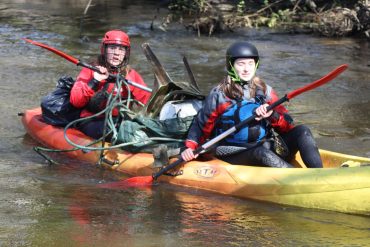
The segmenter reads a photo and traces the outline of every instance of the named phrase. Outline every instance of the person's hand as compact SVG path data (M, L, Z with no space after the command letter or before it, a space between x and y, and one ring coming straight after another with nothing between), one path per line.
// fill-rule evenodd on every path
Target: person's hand
M109 77L109 73L107 69L108 68L106 68L102 66L97 66L95 67L99 69L101 73L96 72L95 71L93 75L95 80L100 81L107 79Z
M190 148L188 148L181 153L181 158L185 161L189 161L194 159L198 157L198 154L196 155L195 156L193 152L194 150Z
M262 104L264 105L260 105L255 111L255 112L257 116L255 119L258 121L263 120L261 119L267 118L271 116L273 112L273 110L271 110L267 112L267 107L270 105L268 104Z

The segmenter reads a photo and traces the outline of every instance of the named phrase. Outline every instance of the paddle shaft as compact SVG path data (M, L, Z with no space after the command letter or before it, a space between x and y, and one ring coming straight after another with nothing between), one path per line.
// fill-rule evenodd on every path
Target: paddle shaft
M83 62L78 59L52 47L46 45L42 43L27 39L22 39L32 44L46 49L58 55L75 64L78 66L81 66L92 70L101 74L100 70L96 67L89 64L85 62ZM145 86L132 81L126 79L119 74L118 75L118 76L128 84L146 91L148 92L152 92L153 91L149 88ZM109 73L111 74L108 75L113 78L117 78L117 75Z
M119 74L117 75L109 73L109 77L116 78L118 76L128 84L146 91L148 92L152 92L153 91L149 88L143 85L142 85L130 80L128 80L124 78ZM100 74L102 74L98 68L96 67L81 61L77 61L79 62L75 65L85 67L94 71Z
M348 66L347 64L343 64L332 71L328 74L318 80L311 83L303 87L297 89L287 94L267 107L267 112L273 109L279 105L307 91L311 90L324 84L330 81L344 71ZM234 132L238 131L246 125L248 124L256 118L256 114L257 113L253 112L252 116L242 121L236 125L219 135L207 142L202 145L193 151L195 155L199 154L210 147L217 143ZM163 168L152 176L154 180L168 171L183 163L184 161L180 155L178 160L167 166Z

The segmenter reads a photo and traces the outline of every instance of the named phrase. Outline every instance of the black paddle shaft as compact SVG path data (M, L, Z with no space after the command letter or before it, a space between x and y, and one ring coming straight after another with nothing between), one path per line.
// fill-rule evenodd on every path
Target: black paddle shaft
M199 154L220 141L231 134L238 131L246 125L255 120L256 116L255 112L253 112L252 116L242 121L236 125L221 134L202 145L193 151L194 155L195 155ZM152 176L154 180L168 171L183 163L184 161L181 156L180 156L178 160L167 166L163 168L159 171L158 172L153 174ZM267 112L273 109L279 105L289 100L286 94L285 96L276 101L267 107Z

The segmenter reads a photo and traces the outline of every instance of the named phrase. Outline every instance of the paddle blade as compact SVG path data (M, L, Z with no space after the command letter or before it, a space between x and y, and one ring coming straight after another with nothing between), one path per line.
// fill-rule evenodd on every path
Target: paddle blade
M289 99L293 98L302 93L313 89L322 85L332 80L348 68L348 65L347 64L343 64L323 77L305 86L295 90L287 94L287 98Z
M98 185L99 188L118 189L124 189L132 187L144 187L151 186L153 183L153 177L151 176L140 176L136 177L133 177L123 180L116 182L109 183L103 184Z
M80 206L76 205L70 205L68 208L68 210L72 218L73 219L80 225L88 225L90 222L89 216L86 210Z
M79 62L79 60L78 59L73 57L58 50L52 47L50 47L46 45L29 39L24 38L22 39L32 44L46 49L58 55L75 64L78 64Z

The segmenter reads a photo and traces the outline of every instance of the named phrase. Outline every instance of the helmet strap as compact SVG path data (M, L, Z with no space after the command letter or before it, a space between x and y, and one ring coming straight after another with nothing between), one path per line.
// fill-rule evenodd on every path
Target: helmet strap
M228 70L227 72L233 82L236 83L243 85L250 83L246 81L245 81L239 77L238 73L236 72L235 67L231 64L230 60L229 62L231 69L231 71ZM259 61L258 60L255 66L255 69L254 74L252 78L254 77L256 72L259 65Z
M231 63L229 60L229 63L231 68L231 72L229 69L227 72L231 79L234 83L241 83L241 79L236 71L234 67Z

